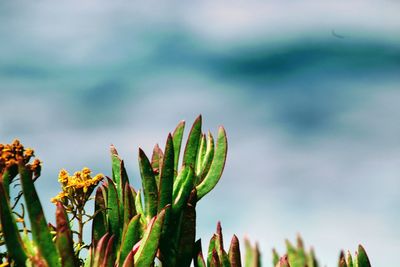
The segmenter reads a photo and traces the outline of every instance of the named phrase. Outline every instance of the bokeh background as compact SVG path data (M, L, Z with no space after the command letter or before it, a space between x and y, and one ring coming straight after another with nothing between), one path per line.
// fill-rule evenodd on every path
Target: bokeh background
M270 266L272 246L283 252L285 237L294 240L298 232L304 237L307 246L314 246L320 263L335 267L340 249L354 251L359 243L364 244L374 266L395 266L400 248L400 104L400 5L398 1L264 1L178 1L141 3L125 1L52 2L47 0L28 3L20 1L2 2L0 8L0 141L9 143L17 136L25 144L34 148L38 157L44 161L43 174L37 182L48 220L54 220L54 207L48 202L59 190L57 174L62 167L72 172L86 166L110 176L109 144L114 144L126 162L131 181L138 187L137 146L150 153L155 142L164 145L167 135L182 118L190 125L198 114L203 114L204 130L210 129L214 134L219 124L225 125L229 140L228 162L221 182L198 206L198 236L207 242L213 233L217 221L221 219L227 243L233 233L259 242L265 266Z

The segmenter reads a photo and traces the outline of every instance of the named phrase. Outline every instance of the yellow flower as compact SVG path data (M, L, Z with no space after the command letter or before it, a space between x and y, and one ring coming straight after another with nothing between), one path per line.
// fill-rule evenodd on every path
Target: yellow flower
M21 160L24 164L28 164L31 158L34 157L34 150L30 148L24 148L20 141L16 139L10 144L0 144L0 172L4 171L4 169L9 168L15 167ZM36 165L32 167L37 172L35 173L40 174L40 171L36 163Z
M69 174L65 169L61 169L63 170L60 170L59 174L58 178L59 176L58 180L60 183L65 184L68 182Z
M52 204L53 203L57 203L58 201L62 201L60 202L64 201L64 198L68 196L68 193L67 193L63 191L64 192L61 192L55 197L51 199Z
M58 180L62 185L62 191L59 195L52 199L52 202L55 202L61 198L67 196L71 199L78 200L82 206L86 202L89 197L88 193L92 189L104 178L104 174L98 174L92 178L90 174L93 172L89 168L85 167L80 171L76 171L72 176L64 169L61 170L59 174Z

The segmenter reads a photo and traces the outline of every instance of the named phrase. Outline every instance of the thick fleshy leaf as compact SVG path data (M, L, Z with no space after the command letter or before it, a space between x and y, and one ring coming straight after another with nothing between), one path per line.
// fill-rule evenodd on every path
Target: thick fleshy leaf
M215 234L214 234L210 240L208 249L207 262L207 266L210 266L212 261L213 255L213 251L217 252L216 251L215 248L216 238L217 238Z
M113 267L115 262L116 257L116 253L115 249L116 245L114 242L115 242L115 237L113 234L109 239L107 243L106 249L104 255L103 261L101 265L101 267Z
M216 250L214 249L212 252L211 260L210 265L210 267L220 267L222 266L219 260L218 254Z
M97 244L96 248L94 252L93 263L92 267L100 267L104 259L105 254L108 242L110 238L110 237L109 233L107 233L102 237L101 237Z
M347 267L352 267L354 266L352 256L349 250L346 254L346 257Z
M96 189L95 201L94 204L95 205L94 209L95 215L92 221L92 241L94 246L96 246L99 240L108 230L108 228L106 214L105 209L106 211L106 204L105 200L107 200L107 196L106 189L104 185L101 186Z
M296 250L297 261L301 264L300 266L308 265L307 264L307 260L306 253L304 247L304 243L300 235L298 235L297 238L297 252Z
M157 186L159 187L159 176L162 166L163 159L164 155L158 144L157 143L154 147L151 160L151 164L154 173Z
M278 267L290 267L289 260L287 255L285 255L281 257L277 265L275 266ZM254 267L256 266L255 264ZM259 264L258 266L260 266Z
M1 221L2 231L9 256L15 261L17 265L22 266L24 265L27 258L24 248L22 240L18 231L18 228L9 203L9 199L8 195L4 186L2 177L0 177L0 217Z
M107 177L108 186L107 199L107 209L108 221L109 231L111 235L114 235L115 242L118 244L121 235L123 223L120 216L119 202L117 190L115 183L109 178Z
M135 200L131 186L127 183L125 184L124 195L124 229L127 227L131 219L136 215Z
M358 267L371 267L371 265L369 259L365 250L362 245L360 245L358 246L357 257Z
M142 183L143 189L145 208L144 212L147 220L148 221L157 214L158 198L158 190L153 170L151 164L149 160L145 154L142 149L139 148L139 165Z
M212 135L209 131L208 134L206 147L206 150L204 155L202 158L200 168L198 172L196 172L197 177L198 175L198 180L196 183L196 185L203 181L204 179L207 175L210 169L214 156L214 140Z
M138 214L134 217L133 217L127 227L122 239L120 252L119 259L119 266L120 266L124 263L127 256L131 251L134 245L139 241L140 237L140 214Z
M135 266L142 267L147 267L152 265L154 261L157 250L165 216L166 210L170 208L170 206L165 207L159 214L152 219L148 225L146 230L141 241L141 243L134 257L135 262Z
M260 251L258 245L258 243L255 244L254 253L254 259L253 266L256 267L261 267L261 256Z
M143 209L141 197L141 191L139 190L138 189L137 194L135 200L135 206L137 214L141 214L140 219L141 224L143 227L147 225L148 221L147 223L146 218Z
M25 166L23 162L19 162L19 171L22 188L29 217L31 224L31 230L33 239L39 249L40 253L50 266L60 266L59 255L55 245L52 241L52 236L47 225L47 224L39 198L33 183L31 170Z
M205 264L204 258L202 252L201 240L200 239L196 241L194 247L194 254L193 259L194 263L194 267L206 267L206 262Z
M273 259L273 266L276 266L278 264L280 257L277 251L275 250L277 249L273 249L272 251Z
M194 172L191 166L187 167L185 165L184 170L188 170L182 174L186 176L181 180L183 180L181 186L180 184L180 188L177 188L173 193L173 201L172 210L174 214L178 214L182 209L182 208L187 202L194 185Z
M338 266L341 267L348 267L346 261L345 256L343 251L340 252L340 253Z
M125 259L123 263L122 267L132 267L136 266L134 264L134 252L132 251L131 250Z
M7 194L7 196L10 196L10 184L13 179L18 173L18 169L14 166L10 168L6 168L2 174L0 172L0 174L4 189Z
M172 137L170 133L167 139L166 144L162 167L160 175L160 186L159 191L158 210L159 212L167 205L172 203L173 179L174 181L174 151Z
M233 235L228 253L229 260L232 267L241 267L241 261L240 248L239 241L236 235Z
M123 201L124 197L124 188L126 183L129 183L129 181L123 160L120 158L116 149L112 144L110 148L111 153L112 167L112 180L114 181L118 196L119 201ZM119 212L122 219L124 217L123 212L124 212L122 204L122 202L119 206L120 211Z
M185 121L181 121L177 126L174 131L172 135L173 140L174 154L174 168L175 176L176 176L178 172L178 168L180 152L182 141L185 125Z
M186 204L181 217L179 230L179 237L177 243L177 259L176 266L190 266L191 261L194 249L195 238L196 234L196 213L195 206L197 201L195 196L196 192L194 191L188 202Z
M311 248L309 253L308 256L307 262L307 266L312 267L319 267L318 262L315 256L315 253L313 248Z
M200 142L201 134L202 119L201 115L199 115L194 122L189 134L184 153L183 158L183 165L195 167L195 164L199 146Z
M257 243L254 247L250 244L250 241L246 238L244 239L245 247L245 266L248 266L257 267L261 266L260 252L259 251Z
M74 253L72 233L69 224L69 220L64 208L62 204L59 202L57 203L56 214L56 245L60 254L61 258L61 265L64 267L74 267L79 265Z
M223 239L221 223L219 221L217 224L217 231L216 235L215 248L218 254L220 264L224 267L230 267L230 264L228 254L225 252L223 244Z
M184 165L179 172L177 176L174 181L173 186L173 197L172 195L173 200L175 199L178 194L179 190L181 189L182 185L185 181L190 168L191 167L187 166Z
M292 243L288 240L285 240L286 247L287 251L288 258L291 266L304 266L306 263L304 252L304 251L301 247L303 247L301 239L298 239L299 244L300 242L300 248L298 248L294 247Z
M202 182L196 187L199 201L203 197L215 187L219 180L222 174L225 164L227 152L227 140L225 131L222 125L219 129L218 133L217 146L216 144L215 154L213 159L209 170L206 176Z
M207 143L206 139L205 134L202 133L200 137L200 139L198 151L197 158L196 157L195 171L196 175L199 175L201 171L201 167L206 151L207 147Z

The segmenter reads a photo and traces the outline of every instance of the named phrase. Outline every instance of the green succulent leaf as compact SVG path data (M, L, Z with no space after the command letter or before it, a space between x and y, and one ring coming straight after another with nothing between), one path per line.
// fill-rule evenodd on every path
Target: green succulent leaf
M113 267L116 259L116 253L115 249L116 245L114 242L115 242L115 235L112 235L109 239L107 243L106 249L105 249L103 261L101 267Z
M210 267L222 267L221 263L220 263L217 251L214 249L211 254L211 258Z
M109 239L110 239L110 235L111 234L107 233L98 241L96 248L94 252L93 265L91 266L96 267L100 267L103 262L105 255L105 254Z
M352 267L354 266L352 256L350 252L348 251L346 255L346 257L347 267Z
M154 174L153 169L149 160L145 154L142 149L139 149L139 165L142 182L144 199L145 206L145 210L144 210L147 221L148 221L157 214L158 196L158 190Z
M348 267L346 261L345 256L343 251L340 252L340 253L338 266L341 267Z
M124 228L125 230L131 220L137 213L136 214L135 201L135 197L133 193L134 192L130 185L127 183L125 184L124 195Z
M106 189L104 185L98 187L96 191L94 206L94 216L92 222L92 241L94 246L96 246L101 237L108 231L108 228L106 214L106 204L107 196Z
M196 241L194 247L193 262L194 260L194 267L206 267L206 262L205 264L204 258L202 252L201 240L200 239Z
M172 135L173 140L174 154L174 169L175 177L178 172L178 168L180 152L183 136L185 125L185 121L181 121L176 127Z
M162 167L160 175L160 186L159 191L158 210L159 212L167 205L172 203L172 196L174 176L174 151L172 137L170 133L167 139L166 144Z
M231 267L228 255L225 251L224 248L223 243L223 239L221 223L219 221L217 224L217 231L216 235L215 248L218 254L219 260L220 263L222 267Z
M273 249L272 251L273 257L273 266L276 266L278 264L280 257L277 251L275 250L277 249Z
M27 257L21 237L18 231L18 228L9 203L9 197L7 192L3 183L3 177L0 177L0 217L1 221L2 231L9 256L15 261L18 266L24 266Z
M195 185L197 185L204 180L209 171L214 158L214 152L215 154L214 147L214 140L212 135L209 131L206 143L206 147L204 156L202 156L200 168L196 174L198 176L198 180Z
M162 229L166 210L170 208L170 206L165 207L160 213L153 218L148 225L146 231L145 231L139 247L134 257L135 266L142 267L146 267L151 266L154 262L155 256L157 251Z
M231 265L231 267L241 267L241 261L240 248L239 241L236 235L233 235L228 253L229 260Z
M200 142L201 134L201 133L202 118L200 114L196 119L190 131L186 145L183 157L183 165L190 166L192 166L192 168L195 168L195 164L198 151Z
M218 182L222 174L225 164L227 152L227 140L225 131L223 127L219 127L218 136L216 148L214 157L211 164L210 168L206 176L202 182L198 185L196 187L197 192L199 200L212 190Z
M147 223L146 218L143 209L141 197L141 191L139 190L136 195L135 200L135 206L137 213L141 215L140 218L141 225L144 227L146 226L148 222Z
M357 260L358 266L356 267L371 267L371 265L369 259L365 250L362 245L359 245L358 247L357 256Z
M122 239L120 252L119 261L119 266L120 266L124 263L126 258L129 254L133 248L133 247L140 239L140 231L141 233L140 224L140 214L137 214L137 215L133 217L129 223L125 232Z
M201 168L202 162L203 162L207 147L207 143L206 139L205 134L201 134L200 139L198 151L198 153L196 161L195 171L196 175L199 175L201 172Z
M123 201L124 197L124 188L126 183L129 183L129 181L126 170L124 166L124 161L120 158L116 149L112 144L110 150L111 151L112 167L112 180L114 181L118 196L119 201ZM118 205L120 210L119 212L122 219L124 210L122 205Z
M180 179L182 182L177 189L173 191L173 200L172 210L174 214L178 214L182 209L182 208L187 202L194 185L194 172L191 166L187 167L185 166L182 172L182 179Z
M74 267L79 265L74 253L72 233L69 224L69 220L65 210L62 204L58 201L56 211L56 245L60 254L61 258L61 265L64 267Z
M216 252L215 248L216 246L216 242L217 236L214 234L210 240L208 250L207 262L207 266L210 266L213 258L213 254L214 250ZM217 257L218 259L218 254Z
M122 223L123 223L121 219L119 206L119 202L117 190L115 183L109 178L107 177L108 186L107 199L107 210L108 220L109 230L110 234L114 236L115 241L118 245L118 241L121 235L122 229Z
M157 186L159 187L159 174L161 170L162 166L163 159L164 155L158 144L157 143L154 147L151 161L151 165L154 173Z
M122 267L132 267L136 266L134 264L134 252L132 251L131 250L125 259L125 261L123 263Z
M189 200L187 200L181 216L179 228L177 232L179 237L176 242L177 246L177 257L176 266L190 266L191 261L194 249L195 238L196 234L196 213L195 206L197 201L196 198L196 192L192 190L191 196L190 194Z
M50 266L60 266L60 262L59 259L60 257L55 245L52 241L52 237L50 232L47 226L47 224L39 198L33 183L32 174L31 170L21 162L19 164L19 172L24 196L29 217L31 224L32 237L38 248L40 253Z

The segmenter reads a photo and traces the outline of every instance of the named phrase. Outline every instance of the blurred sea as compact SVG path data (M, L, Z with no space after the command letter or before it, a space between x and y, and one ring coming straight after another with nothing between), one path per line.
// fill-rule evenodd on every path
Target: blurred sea
M44 161L43 174L37 183L49 220L53 220L54 207L47 201L58 192L57 174L62 167L72 172L86 166L110 176L108 147L112 142L126 161L131 181L138 187L137 149L139 145L149 154L156 141L163 147L167 135L181 119L186 119L188 128L198 114L203 114L204 128L215 133L218 125L223 124L227 130L229 143L228 162L220 184L199 204L198 235L206 243L213 233L217 221L221 219L227 243L233 233L258 241L262 250L264 266L271 266L271 247L276 246L282 253L285 237L294 240L297 233L301 233L307 245L312 245L322 265L335 266L340 249L354 251L359 243L364 244L374 266L393 266L400 247L399 213L400 201L400 89L400 69L399 4L394 1L341 1L321 3L313 1L221 2L166 3L94 2L60 2L42 1L35 3L0 3L0 142L10 142L17 137L25 144L34 148L38 157Z

